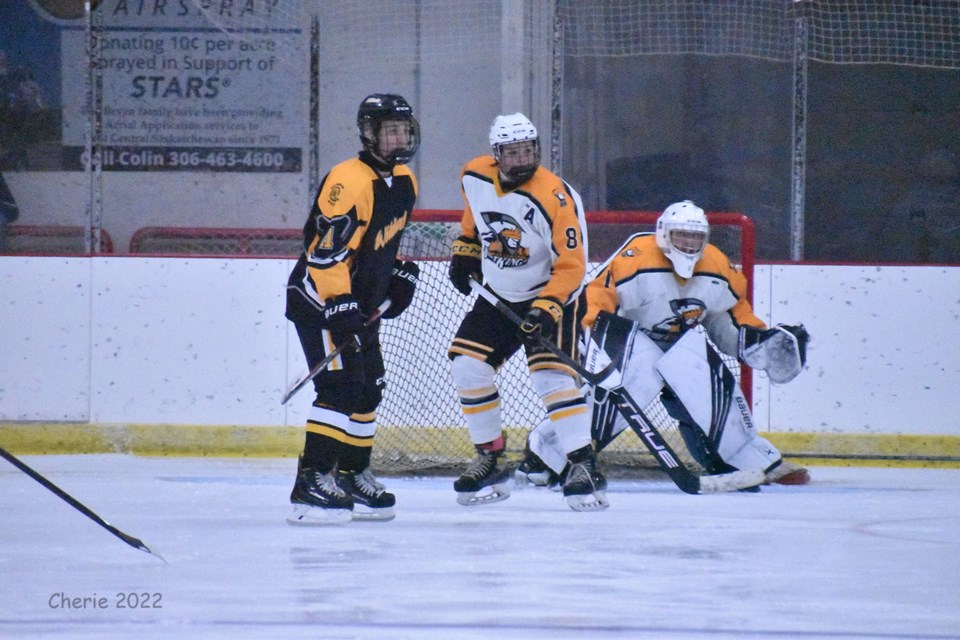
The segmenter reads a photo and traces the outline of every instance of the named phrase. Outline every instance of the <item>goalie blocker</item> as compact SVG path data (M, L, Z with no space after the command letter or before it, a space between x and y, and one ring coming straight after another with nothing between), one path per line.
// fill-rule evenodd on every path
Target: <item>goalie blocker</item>
M644 438L643 424L636 420L636 408L646 407L659 397L672 417L678 421L680 435L691 456L704 470L707 476L729 477L738 485L746 485L745 476L755 478L754 484L784 480L784 476L796 474L788 483L802 484L810 480L805 471L782 460L780 453L769 441L758 435L746 400L735 377L700 328L687 331L677 342L663 343L652 340L634 322L602 311L588 340L585 365L589 371L608 371L597 383L593 393L593 436L600 451L629 426ZM565 461L555 451L557 440L547 424L541 424L530 435L529 448L559 475ZM765 342L770 342L767 348L776 346L777 354L792 353L782 346L791 342L779 337L783 332L776 329ZM805 348L806 337L795 342ZM791 368L783 365L776 376ZM792 362L786 357L780 364ZM669 427L659 426L664 433Z

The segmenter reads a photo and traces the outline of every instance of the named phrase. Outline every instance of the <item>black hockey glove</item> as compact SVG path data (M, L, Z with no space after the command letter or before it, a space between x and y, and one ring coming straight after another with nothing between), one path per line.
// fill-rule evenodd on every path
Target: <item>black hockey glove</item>
M449 271L449 278L457 290L464 295L471 294L470 279L471 275L475 276L478 281L482 281L481 252L481 245L477 240L466 236L461 236L454 241L452 248L452 256Z
M326 323L335 345L340 346L345 344L364 328L364 317L360 310L357 302L351 294L341 294L329 300L325 307L324 314Z
M524 317L520 326L521 336L525 344L531 347L539 345L538 335L549 341L555 341L557 325L562 315L562 307L555 300L539 298L534 301Z
M402 262L398 260L392 274L387 295L391 299L391 304L381 317L385 319L392 319L397 317L406 310L412 301L419 278L419 268L417 264L411 261Z

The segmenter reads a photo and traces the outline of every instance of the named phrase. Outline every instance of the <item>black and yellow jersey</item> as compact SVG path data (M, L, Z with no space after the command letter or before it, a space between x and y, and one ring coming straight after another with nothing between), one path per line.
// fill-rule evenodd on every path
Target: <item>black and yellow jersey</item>
M532 178L513 190L504 191L500 182L498 166L492 156L486 155L474 159L464 166L461 177L462 192L466 204L462 222L463 234L480 242L482 246L482 273L485 284L501 297L510 302L523 302L539 297L553 299L563 306L576 299L582 290L586 271L587 241L586 223L581 198L572 187L544 167L538 167Z
M326 302L341 294L353 294L365 316L371 314L385 299L404 229L410 218L417 197L418 181L406 165L395 165L391 176L384 178L360 157L339 163L324 177L303 230L304 250L288 280L288 289L295 290L315 308L320 309Z
M725 353L736 355L739 327L743 324L765 329L765 324L754 313L746 296L747 282L742 272L731 264L727 256L716 246L708 244L691 277L684 279L675 274L672 264L657 245L653 234L636 234L628 239L608 260L586 288L587 312L583 320L583 327L591 327L601 310L616 314L638 323L641 328L651 332L677 336L686 329L701 323L710 337Z

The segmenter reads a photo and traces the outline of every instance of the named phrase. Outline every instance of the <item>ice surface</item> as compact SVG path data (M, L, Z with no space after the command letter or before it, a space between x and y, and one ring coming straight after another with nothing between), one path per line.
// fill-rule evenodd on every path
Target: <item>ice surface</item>
M5 461L0 464L0 638L139 639L343 638L434 639L546 638L785 639L960 638L960 470L813 467L814 484L804 487L765 487L760 494L685 495L667 482L611 481L609 511L578 514L567 507L558 493L540 489L515 490L509 501L480 507L458 506L450 478L384 478L399 502L395 521L306 528L285 524L296 460L147 458L118 455L24 457L24 461L118 528L162 553L168 563L128 546ZM153 608L118 608L121 598L126 605L145 602Z

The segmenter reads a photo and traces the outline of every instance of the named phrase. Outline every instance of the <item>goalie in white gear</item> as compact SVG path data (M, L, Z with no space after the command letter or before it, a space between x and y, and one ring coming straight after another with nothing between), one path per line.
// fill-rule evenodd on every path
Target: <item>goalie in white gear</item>
M810 481L807 470L783 460L777 448L756 433L747 403L733 376L704 334L723 352L767 373L774 382L787 382L799 373L805 362L808 335L801 325L768 328L754 313L746 298L746 278L715 245L709 244L709 224L703 210L688 200L670 205L658 219L655 234L634 234L612 255L586 289L588 307L582 326L597 329L611 325L610 314L633 322L641 340L660 349L632 349L631 360L621 363L624 388L643 407L658 395L672 417L680 422L680 431L695 458L712 474L738 469L761 469L768 483L805 484ZM526 454L515 475L518 484L552 485L561 478L566 464L556 448L556 438L546 420L535 428L528 438ZM594 389L592 434L598 452L629 426L603 388ZM588 343L588 359L597 348L596 335Z

